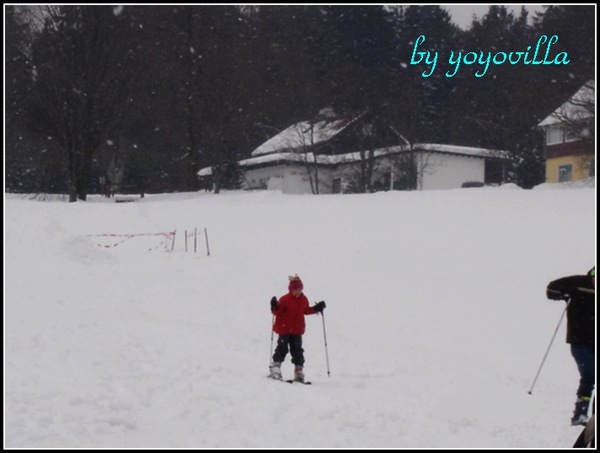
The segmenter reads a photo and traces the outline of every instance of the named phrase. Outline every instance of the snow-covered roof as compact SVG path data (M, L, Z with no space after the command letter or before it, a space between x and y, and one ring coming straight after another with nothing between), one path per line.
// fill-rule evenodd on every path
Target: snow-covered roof
M343 118L330 116L317 122L307 121L299 122L289 127L267 141L254 150L250 155L257 156L283 151L301 150L308 146L310 146L330 140L344 129L355 120L361 117L364 113Z
M197 172L197 174L199 177L203 177L212 175L212 167L206 167Z
M484 158L507 158L510 156L506 151L494 150L483 148L453 145L441 144L417 144L413 147L423 150L432 152L462 155Z
M576 121L588 118L593 115L589 108L590 104L595 104L595 83L593 79L582 86L568 101L564 103L551 114L538 124L539 127L549 126L549 125L563 122L567 119Z
M296 163L300 164L309 163L314 163L325 166L356 162L361 160L361 156L359 152L348 153L337 155L316 155L316 162L314 153L306 152L283 151L260 155L239 161L239 165L243 167L250 167L267 164L277 164ZM415 144L412 149L417 152L426 152L446 154L452 154L480 158L508 158L508 153L504 151L493 150L482 148L440 144ZM409 145L400 145L378 149L374 151L373 157L377 158L393 154L399 154L410 150ZM213 173L211 167L206 167L198 172L198 176L209 176Z
M315 155L311 152L306 152L311 146L330 140L355 121L363 116L367 111L343 117L336 116L332 109L324 109L319 113L320 119L316 121L306 121L297 123L289 127L267 141L253 151L250 158L240 160L239 165L243 167L249 167L268 164L273 165L295 163L314 163L325 166L357 162L361 160L361 153L357 152L332 155L319 154ZM508 158L508 152L481 148L439 144L426 144L420 143L413 145L412 149L417 152L429 152L460 155L478 158ZM410 145L398 145L374 150L374 158L410 151ZM206 167L197 172L198 176L209 176L213 173L211 167Z

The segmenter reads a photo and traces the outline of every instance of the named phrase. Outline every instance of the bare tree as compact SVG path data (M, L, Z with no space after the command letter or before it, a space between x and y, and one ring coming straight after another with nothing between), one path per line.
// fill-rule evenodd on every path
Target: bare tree
M198 188L198 178L197 173L200 167L200 154L198 148L198 136L200 119L197 109L198 98L201 94L198 89L197 83L199 70L200 71L197 52L198 45L195 35L197 31L196 16L198 12L196 8L188 6L186 10L187 27L186 32L186 40L187 54L185 59L187 76L186 85L187 90L186 105L187 134L189 143L187 148L188 154L186 169L185 185L188 190L193 191Z
M365 122L361 127L354 130L354 141L360 145L356 163L346 171L346 176L350 175L351 180L350 184L353 191L364 193L369 193L387 188L405 190L413 190L418 189L424 175L430 165L430 152L421 146L413 143L390 124L388 120L378 115L374 115L371 122ZM388 140L381 141L386 135Z
M559 109L553 115L563 126L567 136L581 140L587 144L584 150L586 154L594 153L595 133L594 127L595 121L595 82L592 80L587 82L584 86Z
M246 82L253 69L252 55L246 52L249 40L248 17L254 10L235 6L198 6L190 20L190 34L194 42L193 52L190 56L193 74L190 90L194 97L188 110L190 116L193 120L194 134L193 146L197 146L199 155L192 158L190 167L198 165L201 161L211 166L214 192L218 193L232 183L235 187L237 177L230 175L232 168L236 174L239 170L234 168L241 155L240 149L244 141L242 131L247 127L250 121L248 114L252 100L253 92Z
M301 153L304 166L309 178L310 187L313 194L319 194L319 169L314 139L314 122L309 122L308 127L304 130L298 129L297 131L299 136Z
M119 10L112 7L100 6L45 6L44 11L44 27L35 43L33 56L35 85L32 98L31 127L49 137L63 149L69 190L69 201L85 200L89 189L92 159L101 145L111 138L123 117L127 103L132 100L127 96L133 82L133 68L137 67L131 61L135 52L127 47L126 34L120 33Z
M430 160L431 152L417 144L410 143L400 147L400 151L391 157L391 171L395 179L393 186L397 189L404 190L417 190L421 185L424 177L431 165Z
M319 188L320 184L319 179L318 145L315 141L315 126L319 121L305 121L294 124L284 131L283 141L280 150L282 152L290 152L294 156L296 161L301 163L308 176L312 194L319 194Z

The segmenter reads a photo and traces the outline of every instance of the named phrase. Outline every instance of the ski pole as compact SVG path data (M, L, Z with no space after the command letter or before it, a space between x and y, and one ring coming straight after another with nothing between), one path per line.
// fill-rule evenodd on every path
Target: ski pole
M273 332L273 328L275 321L275 315L272 315L271 335L270 357L269 362L270 366L272 364L273 348L273 340L274 336Z
M328 352L326 334L324 315L323 311L320 313L322 316L323 331L325 350L326 355L327 373L328 377L330 377L329 361L328 356Z
M536 382L549 352L551 346L558 331L560 325L570 303L571 299L569 298L560 318L550 342L538 370L531 387L528 393L531 395L534 386Z

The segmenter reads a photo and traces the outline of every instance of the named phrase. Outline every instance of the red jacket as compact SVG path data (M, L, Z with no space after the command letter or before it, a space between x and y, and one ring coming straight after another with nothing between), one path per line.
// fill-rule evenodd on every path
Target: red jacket
M301 335L305 333L305 322L304 315L317 313L315 309L309 306L309 301L303 293L296 299L290 292L279 299L277 307L273 312L275 316L275 322L273 326L273 331L281 335Z

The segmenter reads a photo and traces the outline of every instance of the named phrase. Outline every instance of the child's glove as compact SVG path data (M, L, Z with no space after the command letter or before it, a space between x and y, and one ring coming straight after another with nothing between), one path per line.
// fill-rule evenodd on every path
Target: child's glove
M315 311L321 313L325 309L326 305L324 301L317 302L314 306Z
M270 301L271 311L274 311L277 307L278 301L276 297L274 295Z

